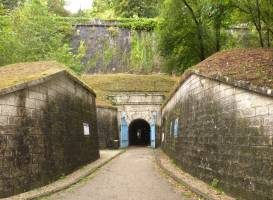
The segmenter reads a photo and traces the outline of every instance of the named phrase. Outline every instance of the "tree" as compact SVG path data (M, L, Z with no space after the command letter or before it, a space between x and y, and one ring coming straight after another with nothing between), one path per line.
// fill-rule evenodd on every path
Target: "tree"
M69 12L64 9L65 4L65 0L47 0L47 4L49 11L56 14L56 15L63 16L68 16L69 14Z
M213 24L213 28L215 33L215 45L216 51L220 51L221 49L221 30L223 27L223 23L224 23L228 20L230 20L230 18L232 11L233 7L232 6L232 2L229 0L207 0L209 1L204 1L206 5L208 12L209 19L210 19Z
M131 17L144 17L149 18L154 17L158 15L158 7L161 2L161 0L115 0L113 1L114 5L114 9L117 16L130 18Z
M70 41L69 39L72 33L72 24L61 20L50 12L45 1L35 0L30 0L24 4L24 6L16 8L15 10L11 12L9 16L5 17L6 21L0 38L0 66L12 63L46 60L56 60L65 64L78 72L82 69L81 59L84 55L84 44L82 44L77 54L72 54L70 46Z
M266 34L267 46L270 47L271 45L271 38L273 35L273 0L263 0L261 3L261 7L262 13L261 11L262 20L264 24L266 30Z
M163 5L163 7L160 18L158 31L159 41L159 49L164 59L164 70L170 73L173 72L182 72L188 67L201 60L199 50L198 38L195 31L196 29L196 24L192 21L192 17L188 15L188 9L181 0L166 0Z
M267 32L267 46L270 46L270 33L273 34L273 5L273 1L271 0L242 0L238 1L233 1L233 3L234 7L238 9L245 18L245 21L250 21L254 26L258 34L260 46L263 47L265 46L265 32Z
M159 48L163 57L165 58L165 69L169 72L182 72L191 66L203 60L208 56L215 52L214 38L212 34L212 29L210 26L210 19L207 5L200 0L166 0L162 9L162 13L160 19L160 26L158 31L159 35Z
M91 11L91 15L92 17L101 18L105 18L110 19L108 18L113 18L115 17L114 8L114 0L94 0L93 3L93 7Z
M254 25L259 35L259 39L261 47L264 47L264 42L262 32L262 24L261 13L260 0L241 0L239 1L234 1L233 4L236 8L240 10L240 12L245 14L246 18L251 21Z
M198 40L199 48L199 56L200 60L204 60L205 59L205 55L204 38L204 33L202 18L202 3L200 2L193 2L191 6L190 3L188 0L182 0L182 1L186 7L196 27L196 32Z
M150 18L158 16L159 12L159 7L163 0L94 0L93 4L92 15L96 17L101 17L105 18L118 17L131 18L135 17L146 18Z

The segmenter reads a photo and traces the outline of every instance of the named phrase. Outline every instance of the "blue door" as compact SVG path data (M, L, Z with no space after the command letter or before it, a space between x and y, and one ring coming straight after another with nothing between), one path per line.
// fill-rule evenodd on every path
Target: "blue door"
M128 143L128 128L126 120L126 114L124 111L122 114L121 123L120 138L120 148L127 148L129 144Z
M151 147L154 148L155 148L156 144L155 145L156 141L155 143L156 137L156 127L157 117L157 113L155 112L153 112L152 117L151 132Z

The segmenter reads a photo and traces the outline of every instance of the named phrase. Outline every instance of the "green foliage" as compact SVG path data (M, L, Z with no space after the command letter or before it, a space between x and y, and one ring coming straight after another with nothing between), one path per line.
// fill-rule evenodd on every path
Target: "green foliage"
M184 71L189 67L203 60L213 53L225 49L240 47L257 47L272 46L273 38L273 0L267 0L263 1L259 0L242 0L240 1L230 0L165 0L161 13L158 31L159 39L159 47L161 54L164 58L164 70L170 73L174 72L179 73Z
M105 41L103 44L103 51L102 56L103 54L102 63L103 61L103 66L107 67L110 63L112 60L114 55L116 55L117 51L116 47L112 45L110 45L110 43ZM115 37L113 34L112 37Z
M87 11L86 15L88 15L94 18L106 19L115 18L116 16L114 10L114 0L94 0L93 3L93 7L90 14Z
M215 177L211 183L211 186L214 188L218 188L219 184L220 181L216 178Z
M132 48L131 49L131 63L130 65L133 71L138 72L151 72L156 67L154 61L156 52L156 48L154 44L155 38L154 40L154 35L151 33L134 31L132 34L131 43Z
M64 8L65 4L65 0L47 0L47 4L49 11L56 14L56 15L63 16L67 16L69 15L68 10L67 12Z
M107 70L108 65L110 64L114 56L116 56L118 53L118 49L117 49L115 44L109 44L112 43L108 40L103 40L102 42L101 40L102 48L101 50L97 50L90 60L88 60L87 67L88 65L90 69L92 69L96 68L97 62L101 62L103 67L103 68L100 69L103 71ZM118 32L115 32L119 30L113 28L109 29L115 33L111 32L111 37L113 38L117 36Z
M188 9L182 1L178 0L166 0L164 4L164 8L162 11L162 15L160 20L158 32L159 38L159 49L161 54L164 58L164 70L170 73L172 72L179 73L185 71L189 67L202 60L200 54L204 54L204 56L209 56L214 50L213 40L213 36L210 30L205 26L203 24L207 19L203 16L204 8L199 0L196 4L193 4L194 8L194 12L197 13L196 20L200 21L198 25L195 22L195 21L189 13ZM202 41L203 49L200 48L200 43ZM198 36L198 31L200 31L201 39Z
M158 15L158 6L161 1L157 0L114 0L114 9L117 16L129 18L136 17L145 17L149 18L154 17Z
M157 26L158 24L156 19L142 18L120 18L115 20L118 22L119 22L118 27L122 28L126 28L134 30L144 30L149 31L154 30Z
M131 30L130 37L130 44L127 45L127 48L119 48L120 46L119 40L121 39L119 29L118 27L110 27L106 29L109 31L109 37L103 38L98 39L100 45L92 55L86 62L87 62L86 66L91 70L97 69L96 67L100 66L99 70L102 72L105 72L111 68L114 72L118 67L118 70L127 70L131 72L143 72L147 73L158 70L159 67L156 40L155 33L148 31L143 31Z
M69 21L61 20L49 11L46 2L37 0L32 0L24 4L24 6L14 9L9 16L1 17L5 19L4 25L1 26L0 49L0 66L12 63L45 60L56 60L65 64L77 72L81 72L82 68L81 60L82 58L84 44L80 45L79 53L75 55L72 53L69 45L70 41L69 39L72 34L72 25Z
M233 0L233 5L237 10L238 11L237 20L242 23L246 23L250 26L248 27L253 27L256 29L259 41L261 47L265 47L266 45L270 47L272 43L273 33L273 0L243 0L237 1Z
M150 18L158 16L159 12L159 7L162 2L162 0L94 0L92 12L92 17L107 18L114 18L118 17L129 18Z

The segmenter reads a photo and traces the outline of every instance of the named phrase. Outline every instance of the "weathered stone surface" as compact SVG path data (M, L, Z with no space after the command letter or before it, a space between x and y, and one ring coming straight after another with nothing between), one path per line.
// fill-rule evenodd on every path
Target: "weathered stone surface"
M166 153L172 157L181 168L199 178L210 183L214 180L219 180L219 186L227 192L239 198L254 200L259 199L263 200L272 199L273 193L273 166L273 148L272 144L273 116L271 112L273 99L270 97L264 96L245 90L238 88L231 89L228 85L211 80L203 80L206 78L196 75L191 75L177 91L164 107L162 111L162 136L161 134L162 147ZM174 129L175 119L178 119L178 136L175 138Z
M133 70L146 71L160 71L160 64L158 56L156 52L155 34L151 31L143 30L134 31L127 28L123 28L119 27L114 24L109 24L105 21L98 22L92 22L89 24L76 25L76 31L72 39L72 46L75 52L83 41L87 50L86 55L83 61L86 66L86 73L119 73L130 72ZM145 61L141 64L136 65L137 69L134 68L135 63L139 61L139 59L133 58L134 54L135 43L140 45L137 46L139 51L143 51L146 56L141 59ZM145 47L149 45L149 49ZM148 66L150 70L146 70Z
M124 93L120 93L112 94L109 98L112 100L113 104L117 107L118 111L118 123L120 126L122 115L122 113L125 113L126 117L126 121L128 126L135 120L140 119L142 119L146 121L151 125L153 121L153 113L157 113L156 125L160 125L161 120L160 109L165 97L163 94L154 92L130 92ZM156 145L157 145L159 137L159 133L156 136Z
M101 107L97 107L97 118L98 124L97 122L98 129L99 143L100 149L113 148L114 148L114 140L118 140L119 138L118 120L117 117L117 109L108 107L103 107L99 106Z
M60 75L39 85L27 88L8 94L0 96L1 107L0 120L0 197L6 197L10 195L16 194L44 185L98 158L99 157L98 146L98 139L96 117L95 95L62 73ZM83 123L88 123L90 127L90 136L84 136L83 129Z

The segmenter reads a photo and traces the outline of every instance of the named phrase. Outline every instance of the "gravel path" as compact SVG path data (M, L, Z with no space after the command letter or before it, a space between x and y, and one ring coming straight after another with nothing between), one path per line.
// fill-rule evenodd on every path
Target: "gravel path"
M109 163L83 182L69 189L45 198L51 200L88 200L86 199L95 200L183 200L187 199L182 196L181 192L164 177L159 172L159 170L155 167L153 150L146 148L130 148L123 154Z

